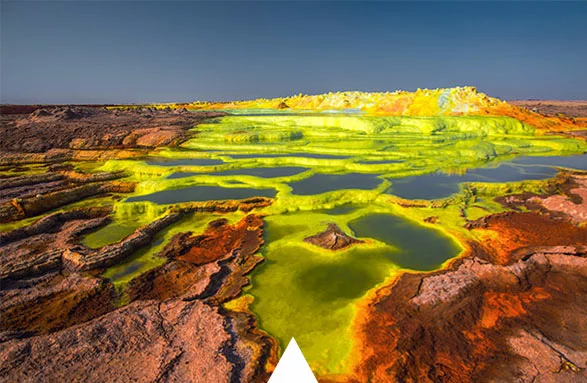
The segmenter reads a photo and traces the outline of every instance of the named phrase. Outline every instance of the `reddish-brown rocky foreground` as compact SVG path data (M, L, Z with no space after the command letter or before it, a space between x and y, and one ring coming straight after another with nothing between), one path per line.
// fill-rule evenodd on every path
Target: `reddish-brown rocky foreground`
M25 264L31 257L10 248L28 233L27 242L34 242L37 253L51 253L53 262L40 263L45 267L30 266L30 272L3 270L0 294L0 375L3 381L101 381L105 379L121 381L191 381L206 382L267 380L266 363L275 363L276 343L257 329L255 318L247 313L225 310L221 304L238 295L248 281L244 276L262 259L254 255L262 244L262 218L251 214L232 226L222 219L212 222L204 234L194 236L188 233L175 236L160 254L169 260L163 265L133 280L123 294L130 303L121 308L116 308L117 294L112 283L82 271L102 266L93 262L87 267L80 267L67 261L70 247L84 248L75 242L80 228L92 225L96 219L103 220L102 211L83 211L72 216L55 218L66 222L53 238L46 238L41 229L31 229L29 233L15 231L3 234L1 258L13 257ZM166 217L138 230L118 244L95 250L95 256L123 251L138 233L146 234L181 213L172 213Z
M559 118L563 121L587 128L587 101L581 100L515 100L507 102L510 104L525 108L533 112L549 117L555 117ZM587 131L583 130L577 132L573 135L580 137L585 137Z
M245 213L272 203L270 198L253 198L237 201L216 201L187 204L138 229L119 242L96 249L86 247L80 241L85 234L111 222L112 202L134 189L134 183L125 181L125 173L84 173L67 161L143 156L153 147L174 145L189 137L188 129L204 119L222 114L145 109L111 111L97 108L40 107L28 115L16 114L2 115L2 140L0 144L0 224L41 217L27 225L0 233L0 381L155 381L267 381L267 365L275 365L277 346L273 340L257 329L256 319L249 313L224 309L223 303L237 296L248 282L244 276L262 259L254 255L262 244L262 221L259 216L249 215L232 225L221 219L211 223L207 231L201 235L181 234L173 238L160 255L168 258L166 263L136 278L121 291L108 280L98 276L105 267L118 263L153 241L157 233L188 215L230 212L240 210ZM95 198L97 207L69 206ZM65 210L50 213L59 207Z

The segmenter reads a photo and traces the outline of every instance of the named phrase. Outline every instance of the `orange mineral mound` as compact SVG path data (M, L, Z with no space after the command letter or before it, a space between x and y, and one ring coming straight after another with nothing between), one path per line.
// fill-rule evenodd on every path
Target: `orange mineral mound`
M401 116L452 116L469 115L492 116L507 116L515 118L540 130L547 131L567 131L581 128L580 124L576 124L574 120L561 116L553 116L547 117L529 110L486 95L477 91L475 87L468 86L462 87L432 89L419 89L414 92L399 91L391 92L360 92L356 91L342 92L334 92L318 95L298 95L284 98L262 99L228 102L196 102L181 106L193 110L236 109L269 109L298 111L305 110L344 110L353 109L362 111L368 115Z

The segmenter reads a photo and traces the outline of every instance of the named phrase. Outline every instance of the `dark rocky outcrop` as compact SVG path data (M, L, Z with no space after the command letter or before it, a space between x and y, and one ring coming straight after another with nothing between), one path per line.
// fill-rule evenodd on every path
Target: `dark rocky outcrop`
M329 250L340 250L359 243L363 243L363 241L352 237L343 232L335 223L329 223L326 230L313 236L305 238L304 241Z

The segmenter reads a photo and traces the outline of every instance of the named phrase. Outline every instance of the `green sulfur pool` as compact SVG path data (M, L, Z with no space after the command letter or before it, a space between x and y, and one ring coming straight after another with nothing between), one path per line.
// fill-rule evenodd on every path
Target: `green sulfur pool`
M402 266L418 270L430 270L458 254L462 250L455 242L438 231L432 230L390 214L373 213L367 208L358 208L344 214L331 215L324 213L301 213L270 217L266 221L266 240L268 244L263 251L266 262L252 274L252 288L248 291L256 297L251 308L259 316L262 327L277 337L282 347L294 336L315 369L336 372L344 371L346 358L352 347L352 342L349 332L355 310L355 302L370 290L394 275ZM331 251L303 242L304 238L323 230L328 222L333 222L366 241L342 251Z

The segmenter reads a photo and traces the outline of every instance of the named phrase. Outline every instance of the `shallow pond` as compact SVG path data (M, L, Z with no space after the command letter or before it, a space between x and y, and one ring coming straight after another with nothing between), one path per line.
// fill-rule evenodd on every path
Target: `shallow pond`
M550 178L556 175L557 171L556 166L575 169L587 169L587 155L565 157L561 156L549 157L522 157L502 164L492 168L479 168L470 170L462 175L451 175L438 172L420 176L392 179L392 185L387 193L408 199L438 199L445 198L459 191L459 184L467 182L513 182L529 180L537 180Z
M216 186L194 186L178 189L173 189L165 190L146 195L131 197L126 200L126 202L150 201L159 204L169 204L191 202L217 200L234 200L245 199L253 197L273 197L277 194L275 189L232 188L228 188Z
M269 167L249 168L235 169L216 172L211 174L220 176L239 175L246 175L264 178L289 177L306 171L309 168L299 167L286 167ZM185 172L177 172L172 174L167 178L172 179L189 177L203 173Z
M357 237L372 238L398 248L399 251L390 252L388 255L393 262L400 267L417 270L435 270L444 262L458 253L458 248L455 243L442 236L438 232L427 229L399 217L388 214L371 214L349 222L349 227Z
M510 162L514 164L531 165L538 165L560 167L573 169L578 170L587 170L587 154L581 154L583 155L561 156L531 156L521 157L513 160Z
M92 248L96 248L119 242L127 236L133 233L140 225L138 222L134 223L127 223L129 222L121 223L114 222L103 227L98 230L87 235L83 238L82 243L87 246Z
M376 175L356 173L340 174L317 174L297 182L291 183L292 193L299 195L309 195L320 194L326 192L345 189L354 189L369 190L374 189L384 181Z

